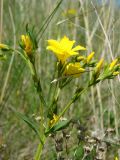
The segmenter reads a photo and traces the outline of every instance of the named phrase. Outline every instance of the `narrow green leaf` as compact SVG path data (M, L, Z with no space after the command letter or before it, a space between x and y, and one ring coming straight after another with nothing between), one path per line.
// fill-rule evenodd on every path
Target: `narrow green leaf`
M84 149L82 145L80 145L80 147L79 145L75 151L74 155L75 155L76 160L79 160L83 158L84 154Z
M57 123L54 127L54 131L58 131L63 129L67 127L68 127L69 123L70 125L71 120L63 120L65 121L61 121Z
M33 120L32 120L28 117L24 115L19 112L18 112L12 108L10 108L16 115L18 117L24 121L36 134L38 137L41 143L43 144L43 142L40 135L39 128L37 124L38 123L33 122Z
M47 18L47 20L46 18L43 24L37 34L38 36L38 41L39 41L46 30L49 24L57 11L61 4L63 0L58 0L58 2L55 8L54 9Z
M68 128L69 123L70 125L71 120L63 120L65 121L61 121L56 124L56 125L49 129L45 132L46 135L50 133L52 133L58 131L59 131L66 128L67 126Z
M22 53L16 50L14 51L19 54L24 61L25 61L28 66L30 70L32 75L34 76L35 75L34 71L33 66L28 57L27 57Z

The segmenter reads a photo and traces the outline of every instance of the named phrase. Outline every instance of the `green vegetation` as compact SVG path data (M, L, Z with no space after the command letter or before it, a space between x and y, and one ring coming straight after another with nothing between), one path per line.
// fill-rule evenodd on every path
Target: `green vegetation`
M96 159L100 160L118 160L120 157L120 98L119 86L120 80L119 74L120 70L120 59L119 55L120 51L120 35L119 30L120 26L119 17L119 9L113 0L108 3L104 0L101 4L96 1L68 0L34 0L28 1L18 0L1 0L0 3L0 160L40 160L38 159L47 160L92 160Z

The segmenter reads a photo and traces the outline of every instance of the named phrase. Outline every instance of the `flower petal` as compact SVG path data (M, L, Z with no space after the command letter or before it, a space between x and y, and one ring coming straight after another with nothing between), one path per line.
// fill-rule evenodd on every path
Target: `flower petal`
M73 41L68 40L70 39L65 36L61 39L60 44L60 46L66 50L71 50L73 46L74 42L75 43L74 39Z
M85 70L83 67L82 69L79 62L75 62L77 63L69 63L66 67L65 71L64 72L65 75L70 75L71 76L78 77L82 74L81 73L85 72Z
M60 41L57 41L52 39L48 40L48 45L47 50L50 50L54 52L54 53L57 57L59 61L65 62L68 58L72 56L80 54L76 51L83 50L87 49L81 46L79 46L79 45L72 49L73 46L75 42L74 40L70 41L68 37L64 36Z
M73 51L86 50L86 48L82 46L79 45L77 46L71 50Z
M58 47L59 46L59 42L55 41L57 40L50 39L49 41L48 39L48 45L55 47Z

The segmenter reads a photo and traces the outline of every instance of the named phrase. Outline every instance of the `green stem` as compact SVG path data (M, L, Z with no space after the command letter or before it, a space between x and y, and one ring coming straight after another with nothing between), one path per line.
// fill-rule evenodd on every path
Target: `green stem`
M33 77L35 74L34 69L32 64L28 58L29 57L27 57L22 53L19 51L15 49L11 49L12 53L14 51L15 52L21 56L21 57L27 64L28 65L32 75Z
M38 146L37 151L34 158L36 160L40 160L41 155L44 145L46 137L45 138L44 132L44 128L43 124L44 118L44 106L47 106L46 101L45 101L42 89L40 80L37 75L37 72L35 67L34 62L32 63L29 58L28 58L22 54L22 53L17 50L13 50L20 55L25 61L28 65L30 69L34 83L35 86L40 99L40 115L41 119L40 124L40 129L42 140L43 143L40 143Z
M59 117L59 120L70 107L80 96L81 94L85 92L88 88L87 86L86 89L85 87L82 91L78 92L76 95L75 94L71 100L66 106L60 114Z
M41 158L42 151L46 140L46 137L44 135L43 140L43 144L41 143L39 143L37 150L35 155L34 160L40 160Z
M45 138L44 131L44 125L43 127L44 121L44 106L46 106L46 103L43 96L43 93L41 85L40 80L37 75L36 69L33 63L33 67L35 75L33 76L34 84L35 86L40 99L40 118L41 116L40 125L40 131L42 138L42 142L44 143L40 143L37 148L37 151L35 155L35 160L40 160L40 159L44 145L46 137Z
M89 87L90 86L88 86L84 88L80 91L75 94L72 98L70 102L68 102L68 103L63 110L59 115L57 120L56 121L51 127L51 128L54 127L54 126L60 119L64 114L70 107L80 96L80 95L86 91Z

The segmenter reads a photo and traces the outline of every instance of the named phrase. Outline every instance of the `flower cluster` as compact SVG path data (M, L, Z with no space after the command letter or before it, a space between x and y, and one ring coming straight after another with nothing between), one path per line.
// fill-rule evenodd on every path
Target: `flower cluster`
M57 58L59 62L61 62L64 66L65 64L64 72L62 73L66 76L70 76L69 75L77 77L79 77L80 74L84 72L85 72L85 69L79 64L81 63L75 62L69 62L69 59L72 57L78 56L79 55L79 51L84 50L86 50L86 48L80 45L77 45L77 46L73 48L73 46L75 42L73 39L73 41L69 40L69 38L65 36L59 41L57 41L52 39L48 40L48 45L47 49L53 51Z
M65 76L78 77L83 73L84 73L87 71L92 71L92 77L89 83L89 86L93 85L97 83L102 80L107 79L111 79L118 75L120 71L120 65L118 62L120 61L117 59L113 60L110 64L104 65L104 61L103 57L100 61L93 60L95 53L96 52L92 52L87 56L81 55L80 56L79 51L84 50L85 52L86 48L80 45L78 45L75 47L73 47L73 46L75 42L74 40L70 41L68 37L64 36L61 40L57 41L52 39L48 40L48 45L47 50L51 50L55 55L60 63L63 67L64 68L62 74L63 75ZM88 70L88 67L93 67L93 69L92 70Z

